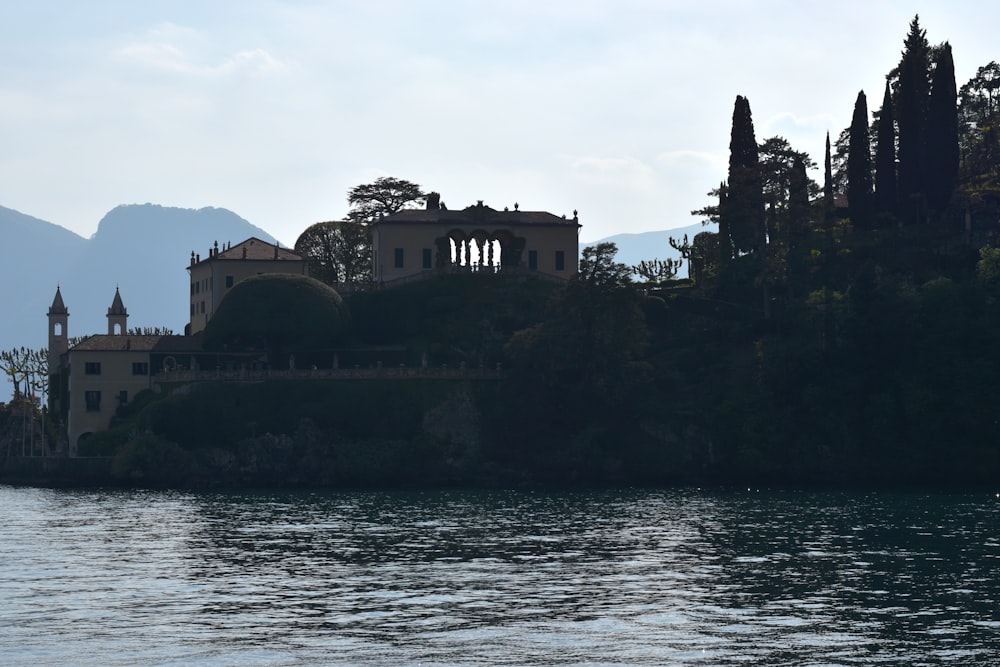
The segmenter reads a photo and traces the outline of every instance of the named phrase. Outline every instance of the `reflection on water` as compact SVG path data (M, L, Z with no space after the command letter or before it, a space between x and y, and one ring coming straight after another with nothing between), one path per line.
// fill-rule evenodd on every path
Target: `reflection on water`
M0 540L0 664L413 665L523 665L968 664L989 662L1000 643L1000 501L991 496L949 496L671 491L638 491L573 493L453 492L202 495L166 492L71 492L0 487L4 527Z

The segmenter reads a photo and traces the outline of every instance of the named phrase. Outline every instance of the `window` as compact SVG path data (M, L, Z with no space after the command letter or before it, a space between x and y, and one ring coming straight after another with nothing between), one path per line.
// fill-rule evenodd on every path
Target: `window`
M200 313L204 314L205 312L205 301L201 301L199 305Z
M404 248L394 248L394 268L404 268Z
M225 286L228 290L228 288L232 288L234 284L234 277L231 275L226 275L225 278Z
M86 410L89 412L100 412L101 391L85 391L85 396Z
M148 362L133 362L132 367L132 375L149 375L149 366Z
M128 402L128 390L120 390L118 398L120 406L126 406Z
M555 271L565 271L565 252L562 250L556 250L555 253Z
M199 281L195 283L194 287L194 291L195 295L200 293L200 290L201 282Z
M528 250L528 269L532 271L537 271L538 267L538 257L537 250Z
M422 251L422 269L432 269L432 250L429 248L423 248Z
M85 362L85 375L101 375L101 362Z

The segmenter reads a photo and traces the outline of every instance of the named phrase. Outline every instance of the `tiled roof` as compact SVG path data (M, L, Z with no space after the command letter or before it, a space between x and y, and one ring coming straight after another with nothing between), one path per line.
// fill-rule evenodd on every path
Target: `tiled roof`
M228 248L211 257L211 259L234 260L246 259L251 260L271 260L275 259L297 261L303 261L304 257L289 249L280 247L257 238L252 237L242 242ZM274 254L277 248L277 255Z
M374 224L441 223L458 225L467 224L483 224L520 226L518 225L569 225L580 226L576 213L570 218L542 211L496 210L481 203L461 210L435 209L406 209L380 219Z
M91 335L69 349L70 352L82 351L109 352L121 351L163 353L201 352L201 336L164 335L160 336L154 335Z

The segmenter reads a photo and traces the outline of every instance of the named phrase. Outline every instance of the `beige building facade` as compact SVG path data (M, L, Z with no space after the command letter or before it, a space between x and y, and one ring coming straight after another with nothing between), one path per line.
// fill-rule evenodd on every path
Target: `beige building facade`
M70 455L77 455L80 443L90 434L108 428L119 407L126 405L140 392L153 388L155 376L162 371L183 370L199 370L199 359L205 364L219 364L218 355L208 357L202 351L198 332L202 331L227 293L242 280L259 274L282 273L307 274L307 263L299 254L256 238L251 238L239 244L220 249L216 243L205 260L193 252L189 263L191 316L184 335L129 335L128 313L117 287L107 314L108 322L107 333L87 336L70 346L69 314L59 287L48 311L49 411L66 425Z
M307 261L300 255L293 251L256 238L250 238L236 245L229 245L220 250L218 244L209 249L208 258L203 258L192 251L188 270L190 277L190 319L185 333L195 334L203 330L225 296L240 281L256 275L277 273L309 275Z
M516 203L513 209L496 210L480 202L461 210L447 210L436 193L430 193L425 209L405 210L378 220L372 226L373 281L380 285L410 280L435 271L458 270L499 273L527 272L560 279L571 279L578 271L578 240L580 225L575 211L572 219L545 212L521 211Z
M108 310L108 333L87 336L69 348L68 322L69 313L58 287L49 314L49 410L66 424L70 455L77 455L80 443L90 434L107 428L119 407L126 405L139 393L152 387L152 376L164 366L174 367L178 362L189 363L200 348L197 340L186 336L164 335L128 335L128 313L118 289Z

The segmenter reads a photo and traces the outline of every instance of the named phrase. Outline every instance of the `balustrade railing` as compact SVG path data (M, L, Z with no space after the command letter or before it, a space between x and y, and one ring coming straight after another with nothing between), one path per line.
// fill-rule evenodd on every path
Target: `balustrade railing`
M331 380L413 378L434 379L500 379L504 374L499 363L494 367L469 367L463 364L455 367L443 366L384 366L323 369L292 369L285 370L248 368L229 370L224 369L208 370L187 370L181 369L162 372L154 376L153 381L159 383L217 382L247 382L271 380Z

